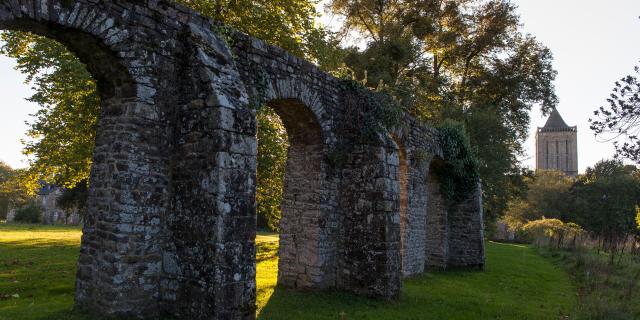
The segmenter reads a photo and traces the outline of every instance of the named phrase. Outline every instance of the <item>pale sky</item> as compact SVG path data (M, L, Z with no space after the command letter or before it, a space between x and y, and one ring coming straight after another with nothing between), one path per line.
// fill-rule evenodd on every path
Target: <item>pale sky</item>
M560 102L558 109L568 125L578 125L578 150L580 171L602 159L609 158L613 155L613 144L597 142L588 126L588 119L596 108L605 103L615 81L631 72L640 59L640 41L636 40L640 29L640 0L515 0L525 32L533 34L554 53L554 68L558 71L556 87ZM13 69L15 61L0 55L0 129L0 159L13 167L25 167L27 162L21 152L22 146L19 140L24 138L27 127L24 123L38 107L23 100L30 95L29 86L24 84L22 75ZM538 110L533 110L530 130L531 135L526 145L530 157L523 159L524 164L533 168L534 133L537 126L543 126L545 121ZM340 19L325 14L322 21L326 23L336 22Z

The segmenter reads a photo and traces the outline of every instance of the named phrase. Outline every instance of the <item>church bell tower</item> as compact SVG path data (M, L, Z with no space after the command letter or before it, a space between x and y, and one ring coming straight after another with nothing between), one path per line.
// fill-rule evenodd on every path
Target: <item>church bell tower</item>
M578 172L577 143L577 126L570 127L566 124L555 107L544 126L545 127L538 127L536 134L536 169L557 170L564 172L567 176L576 176Z

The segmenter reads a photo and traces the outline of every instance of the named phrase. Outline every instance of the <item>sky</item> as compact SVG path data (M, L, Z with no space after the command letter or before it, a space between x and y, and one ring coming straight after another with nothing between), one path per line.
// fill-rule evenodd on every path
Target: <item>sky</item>
M633 72L633 67L640 62L640 41L636 40L640 29L640 0L514 0L523 25L522 30L535 36L554 53L554 68L559 72L555 84L560 103L558 109L567 124L578 126L578 155L580 172L602 159L611 158L614 152L612 143L597 142L589 127L588 119L596 108L605 104L616 80ZM25 158L21 153L22 146L19 139L25 139L25 133L28 128L24 122L37 110L36 106L24 100L31 92L22 75L14 69L15 61L0 55L0 150L0 159L15 168L27 166ZM525 145L528 155L522 159L524 165L534 168L534 134L537 127L543 126L546 120L537 109L532 111L530 131L530 137ZM335 24L341 20L323 12L322 23ZM322 10L324 0L317 6Z

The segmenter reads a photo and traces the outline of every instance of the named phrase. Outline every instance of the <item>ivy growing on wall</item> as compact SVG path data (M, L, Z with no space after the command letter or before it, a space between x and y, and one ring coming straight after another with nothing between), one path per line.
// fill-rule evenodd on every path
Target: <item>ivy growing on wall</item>
M344 111L344 116L341 123L336 130L341 135L333 150L328 151L326 155L326 160L332 169L339 169L343 167L347 160L347 149L345 145L346 141L353 141L357 143L366 144L379 139L379 135L389 131L400 124L402 113L402 109L393 99L390 95L383 91L373 91L366 87L361 83L347 77L340 79L339 87L342 92Z
M264 70L260 70L256 79L254 83L255 92L252 98L251 96L249 107L255 110L260 110L264 106L265 106L268 101L268 94L270 79L268 74Z
M446 120L439 129L439 139L442 147L444 162L440 165L435 167L436 173L439 176L441 192L449 206L454 204L468 197L476 190L479 177L478 161L474 151L471 146L469 138L464 126L462 123L450 120Z
M344 92L344 104L346 116L346 128L362 142L364 142L376 139L378 134L390 131L399 124L402 116L402 110L398 103L395 102L392 96L383 91L372 91L359 82L351 79L341 79L340 87Z

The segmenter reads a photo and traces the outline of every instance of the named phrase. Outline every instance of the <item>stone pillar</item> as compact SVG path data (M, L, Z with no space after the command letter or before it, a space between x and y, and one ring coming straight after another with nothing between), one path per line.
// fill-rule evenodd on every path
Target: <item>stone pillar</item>
M102 101L102 111L99 121L90 182L89 195L81 245L76 286L76 303L80 306L99 313L117 315L138 315L153 316L161 313L158 303L161 262L161 219L165 212L167 203L167 153L162 147L167 142L154 123L132 115L127 111L136 109L137 102L130 102L116 97Z
M395 148L370 145L355 145L348 157L347 164L344 169L341 196L341 204L344 216L341 233L342 247L340 252L339 279L338 288L362 294L390 299L397 297L400 291L400 227L398 177L399 158Z
M480 182L477 189L469 197L453 207L449 216L449 258L447 262L448 267L477 268L482 269L484 266L484 245L483 222L482 191Z
M440 185L438 178L433 169L433 164L429 169L427 187L428 194L427 195L426 232L426 242L425 246L426 256L426 260L425 267L435 269L442 269L446 268L449 252L449 244L448 240L450 232L448 223L449 215L445 199L440 190Z

